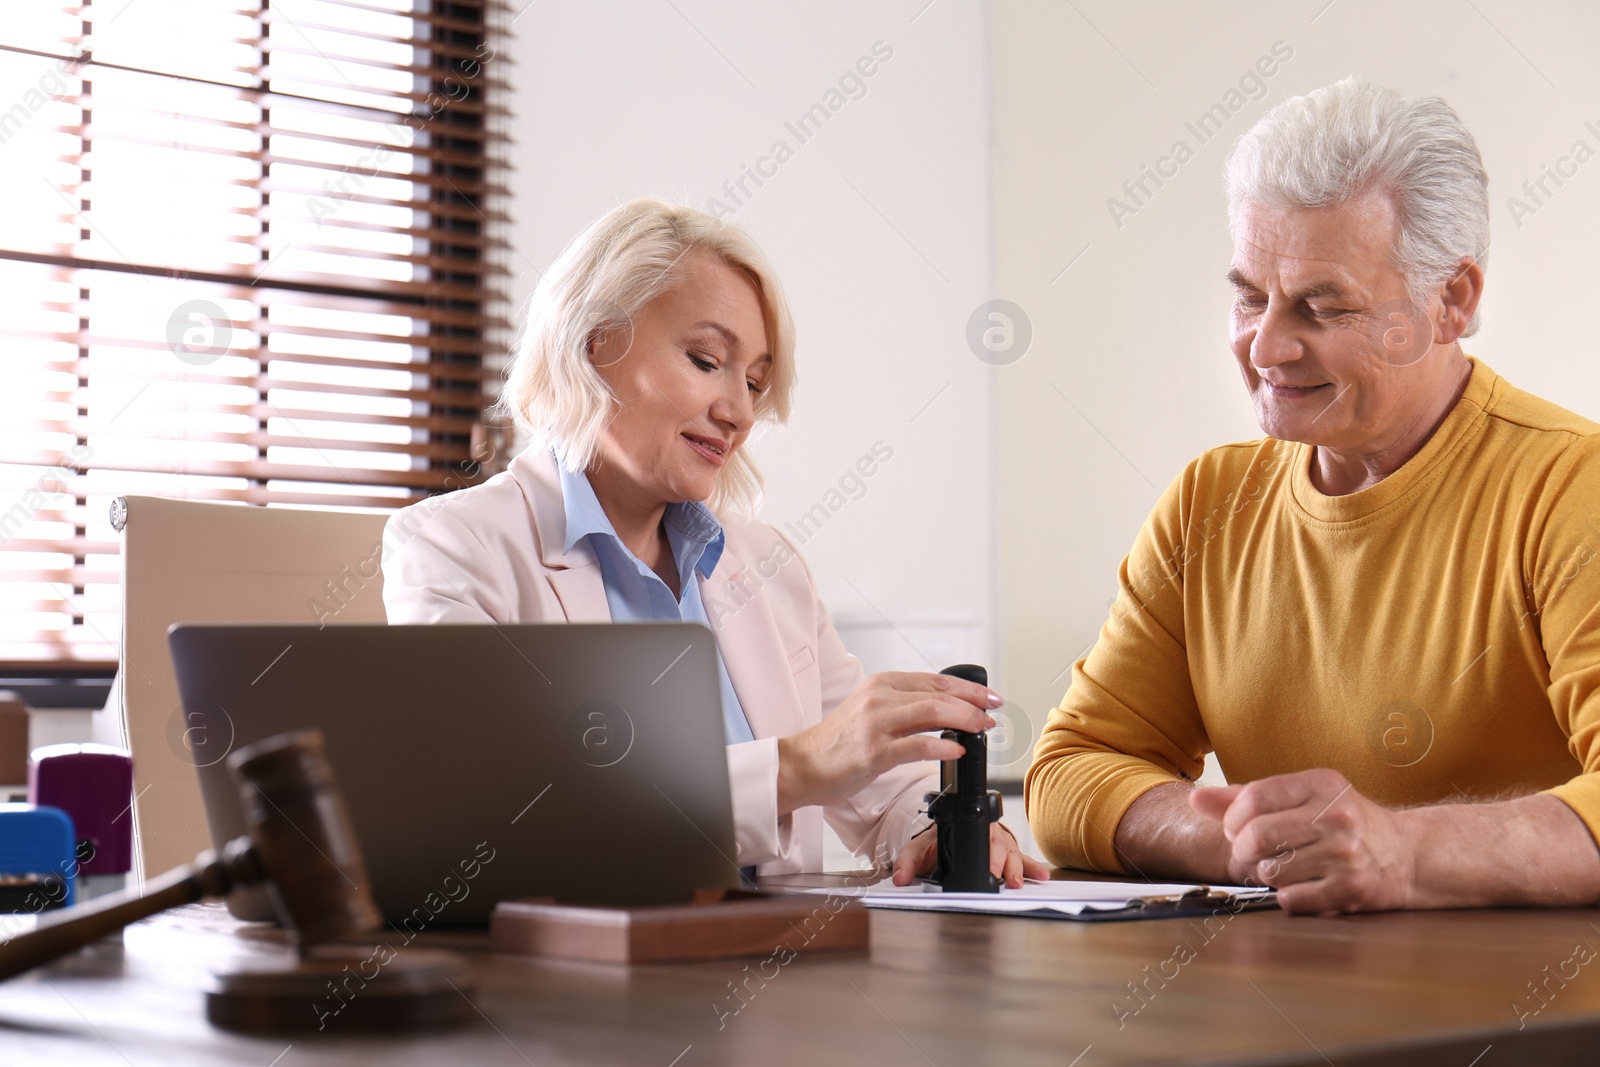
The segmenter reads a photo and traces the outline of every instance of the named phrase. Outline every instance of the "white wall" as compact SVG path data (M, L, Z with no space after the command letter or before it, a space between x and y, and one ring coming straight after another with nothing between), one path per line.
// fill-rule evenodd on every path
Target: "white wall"
M998 292L1026 309L1035 331L1032 349L999 380L1000 664L1010 689L1038 726L1066 689L1068 667L1095 637L1115 588L1115 569L1163 487L1198 453L1216 444L1260 436L1226 343L1229 254L1219 167L1229 144L1272 104L1351 74L1449 100L1477 136L1491 177L1493 233L1482 331L1464 346L1520 386L1600 420L1600 373L1589 332L1596 277L1591 251L1600 243L1600 158L1588 161L1533 213L1514 221L1506 199L1581 141L1600 152L1600 74L1591 52L1600 35L1600 6L1575 2L1308 0L1193 4L995 0ZM1219 100L1279 40L1294 52L1266 81L1266 97L1248 102L1204 145L1184 126ZM1117 226L1106 201L1183 138L1196 154Z
M538 0L515 19L513 228L519 305L541 270L580 229L622 200L649 195L706 207L713 196L730 208L773 260L792 302L799 333L797 404L790 426L753 448L769 484L762 518L781 525L810 509L880 439L893 451L858 499L846 501L804 546L827 604L842 619L972 622L977 645L959 658L991 663L995 560L993 369L974 357L963 338L968 315L992 290L988 17L979 4L947 2L748 4L727 0L652 2ZM859 99L835 98L838 110L804 143L785 125L819 102L877 42L881 60ZM738 205L722 188L770 154L779 139L794 152L760 188L748 180ZM940 650L906 650L919 662Z
M791 427L754 448L770 482L764 518L783 524L810 508L877 439L895 456L805 547L827 599L859 647L888 666L967 657L987 664L1032 733L1064 692L1067 668L1094 638L1115 587L1115 568L1162 487L1203 448L1259 434L1225 345L1227 242L1219 170L1228 142L1273 103L1355 72L1414 93L1442 93L1476 132L1489 167L1495 214L1484 329L1467 347L1519 385L1600 419L1600 374L1585 327L1595 279L1587 251L1600 243L1600 158L1590 160L1530 214L1514 220L1506 199L1582 142L1600 153L1600 72L1587 52L1600 37L1600 7L1578 2L1307 0L1193 4L1080 0L961 0L742 4L729 0L535 0L515 21L514 265L516 302L574 233L622 199L649 194L703 205L784 138L795 151L735 214L772 256L788 288L799 325L801 386ZM1017 362L995 367L975 358L965 335L974 308L997 295L1020 304L1032 324L1033 342ZM1217 101L1279 40L1294 51L1213 140L1203 144L1184 126ZM806 144L785 128L881 40L894 53ZM1106 203L1182 137L1196 155L1118 227ZM87 730L63 717L50 736ZM884 631L881 610L911 642Z
M510 241L514 305L521 306L539 274L577 232L622 200L648 195L702 206L717 196L767 251L787 289L798 325L800 382L791 426L752 449L769 482L762 518L782 525L809 510L881 439L894 454L803 546L830 609L863 644L871 667L937 669L956 659L992 663L995 562L993 368L976 359L964 341L967 318L993 291L990 89L987 10L971 2L745 4L730 0L516 0L509 73L515 110ZM805 143L785 127L826 96L864 56L876 59L874 72ZM787 140L794 154L737 206L721 188L770 154L777 139ZM87 740L89 715L35 715L41 738ZM836 847L830 866L846 865Z
M770 484L763 517L782 524L810 508L875 440L889 442L895 457L805 548L832 608L856 625L890 615L913 642L900 655L938 659L965 620L977 625L972 659L987 663L1033 733L1063 693L1067 668L1094 638L1115 588L1115 568L1162 488L1205 447L1259 435L1226 345L1228 243L1219 170L1228 144L1273 103L1352 73L1451 101L1478 136L1491 176L1495 226L1482 331L1467 347L1517 384L1600 419L1600 366L1588 357L1582 312L1594 281L1586 253L1600 235L1600 158L1588 162L1530 214L1514 220L1506 199L1582 140L1600 153L1600 74L1584 50L1600 36L1600 9L1576 2L1380 3L1375 0L1250 0L1230 5L1037 0L782 4L679 0L672 4L540 0L517 19L515 227L520 297L573 233L623 198L650 194L705 205L782 138L796 150L735 214L775 259L796 308L802 382L791 428L755 447ZM975 358L965 334L975 307L997 296L1022 306L1033 335L1022 358L996 367ZM894 53L813 139L801 145L785 127L881 39ZM1281 41L1293 53L1205 144L1187 127ZM1195 155L1139 205L1121 190L1182 138ZM1137 209L1116 222L1106 203L1114 195Z

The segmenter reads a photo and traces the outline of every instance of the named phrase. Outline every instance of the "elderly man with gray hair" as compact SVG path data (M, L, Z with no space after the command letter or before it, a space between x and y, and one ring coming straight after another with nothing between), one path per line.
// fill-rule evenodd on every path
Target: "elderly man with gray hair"
M1070 688L1047 722L1026 781L1031 822L1044 856L1061 865L1217 882L1271 884L1286 910L1313 913L1506 905L1581 905L1600 901L1600 485L1600 425L1516 388L1460 346L1476 327L1490 233L1486 175L1474 140L1450 106L1348 79L1276 106L1234 145L1226 166L1232 241L1232 348L1265 438L1213 448L1192 462L1163 494L1120 569L1120 594L1090 653L1074 665ZM1210 750L1232 784L1224 788L1193 788Z

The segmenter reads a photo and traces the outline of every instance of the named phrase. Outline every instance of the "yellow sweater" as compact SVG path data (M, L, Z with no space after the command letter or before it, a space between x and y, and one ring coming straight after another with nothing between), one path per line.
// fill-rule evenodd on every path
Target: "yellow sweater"
M1120 569L1120 595L1091 652L1074 665L1070 687L1043 730L1026 783L1031 828L1045 857L1060 865L1119 871L1111 842L1122 815L1141 794L1158 784L1198 776L1211 750L1231 783L1319 767L1340 770L1367 798L1394 807L1464 798L1491 800L1546 790L1570 805L1600 840L1600 445L1600 425L1519 390L1475 359L1465 394L1418 454L1378 485L1342 497L1323 496L1309 481L1312 446L1268 438L1214 448L1193 461L1163 494Z

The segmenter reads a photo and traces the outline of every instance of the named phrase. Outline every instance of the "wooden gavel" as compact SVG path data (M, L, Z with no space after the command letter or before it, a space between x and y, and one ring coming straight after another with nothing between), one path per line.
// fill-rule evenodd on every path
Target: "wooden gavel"
M229 766L239 780L248 833L228 843L219 854L209 849L188 866L177 868L151 881L142 892L130 890L42 918L35 929L0 943L0 980L11 978L85 946L136 921L177 906L228 894L236 887L264 884L292 941L301 956L317 945L377 929L383 920L372 898L364 862L343 798L326 759L320 731L308 730L280 735L240 749L228 757Z

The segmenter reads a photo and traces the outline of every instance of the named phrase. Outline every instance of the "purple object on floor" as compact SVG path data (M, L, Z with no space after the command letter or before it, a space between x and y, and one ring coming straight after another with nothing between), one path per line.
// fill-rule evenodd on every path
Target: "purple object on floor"
M62 809L71 817L79 842L88 841L93 854L79 865L78 875L124 874L132 868L132 759L128 751L99 744L60 744L34 749L29 762L28 802Z

